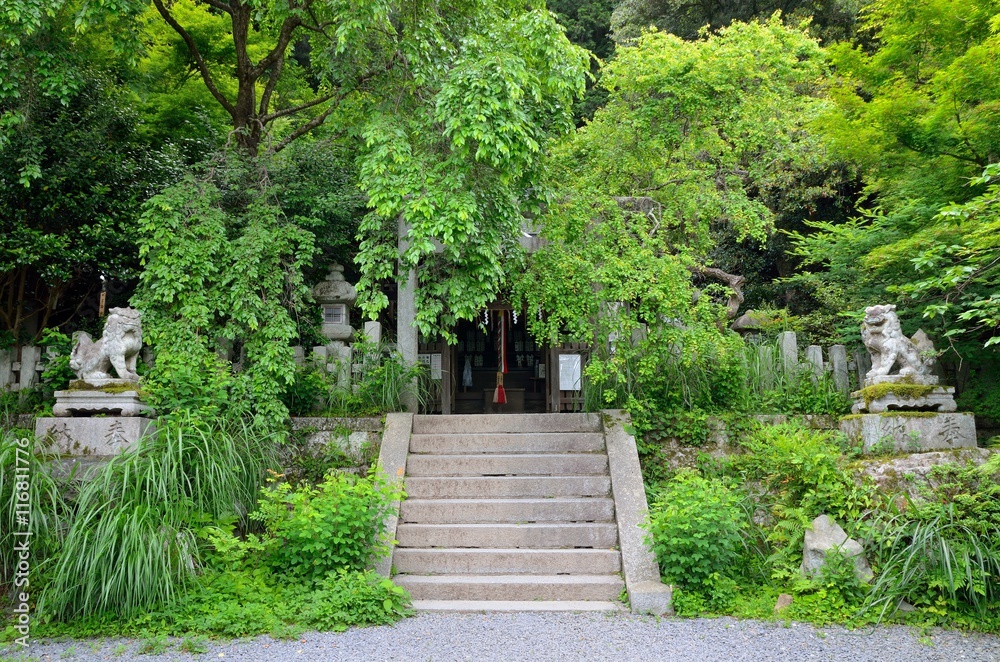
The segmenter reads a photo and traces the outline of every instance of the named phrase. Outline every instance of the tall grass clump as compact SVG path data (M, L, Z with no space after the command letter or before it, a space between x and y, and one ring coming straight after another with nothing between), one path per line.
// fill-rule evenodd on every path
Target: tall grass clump
M19 557L15 546L25 539L14 534L25 529L18 521L18 515L27 515L30 523L30 543L32 554L32 571L39 572L59 547L65 533L68 507L66 500L68 478L59 476L51 471L52 465L46 461L44 450L28 430L8 429L0 432L0 507L4 508L0 520L0 585L10 586ZM18 509L19 503L28 505L28 510ZM18 469L28 470L18 474ZM27 499L19 498L23 494Z
M404 401L409 395L417 398L418 402L427 400L426 391L429 380L424 378L425 369L422 365L408 366L398 352L390 350L385 342L372 343L363 333L359 333L352 344L353 360L350 384L332 383L326 395L326 411L327 415L342 416L375 415L404 410Z
M126 616L170 600L189 583L199 561L194 528L210 520L243 521L254 508L266 469L275 466L276 448L270 436L239 422L223 421L208 424L191 419L162 419L158 434L140 440L135 448L112 459L99 473L81 487L75 515L49 580L39 600L38 612L61 621L106 611Z
M930 491L915 498L906 497L898 501L900 506L880 513L873 527L874 566L879 570L866 607L877 610L880 616L893 612L901 599L922 608L971 609L982 616L1000 601L1000 456L995 455L990 461L978 467L947 467L938 469L934 479L942 481Z

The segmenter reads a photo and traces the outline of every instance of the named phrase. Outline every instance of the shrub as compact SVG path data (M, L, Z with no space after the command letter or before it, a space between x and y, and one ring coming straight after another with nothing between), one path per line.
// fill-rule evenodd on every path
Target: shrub
M402 491L374 470L366 478L335 471L329 474L324 482L315 487L303 483L294 489L288 482L280 482L261 491L260 510L250 516L264 523L268 533L281 542L268 551L267 562L273 568L302 579L317 581L331 572L344 569L361 571L386 552L390 544L385 531L384 519L392 503L402 498Z
M793 422L774 426L761 426L738 441L747 452L734 458L734 466L741 475L744 484L761 484L761 508L767 510L774 519L774 525L768 533L768 546L775 551L770 561L776 574L788 576L796 576L805 528L818 515L825 513L842 523L858 523L871 504L872 492L866 483L859 484L848 469L841 450L843 439L838 434L806 428Z
M731 573L741 550L741 530L744 524L737 498L722 481L705 479L693 471L680 471L675 478L664 485L651 507L648 529L652 539L652 545L665 580L684 586L704 584L713 574L724 575Z
M409 614L410 596L404 588L396 585L389 579L381 576L370 570L360 572L343 569L324 578L306 600L303 610L303 622L320 630L342 631L353 625L377 625L390 624Z
M991 461L979 467L942 467L935 472L942 483L919 499L906 499L901 510L882 513L873 526L874 562L880 570L867 604L883 613L893 610L900 599L905 599L912 604L933 609L944 606L954 609L972 608L981 615L1000 599L1000 539L997 534L1000 529L1000 456L994 456Z

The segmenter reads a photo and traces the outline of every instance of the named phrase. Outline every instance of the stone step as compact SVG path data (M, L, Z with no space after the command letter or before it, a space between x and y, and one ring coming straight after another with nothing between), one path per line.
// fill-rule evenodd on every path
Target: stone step
M559 476L566 475L600 475L607 474L608 468L607 454L553 454L446 455L411 455L407 458L406 469L406 476L482 476L537 475Z
M466 498L531 497L610 496L610 476L515 476L493 477L474 476L468 477L434 476L408 478L405 482L405 488L409 498Z
M499 433L477 434L412 434L409 449L411 453L426 454L524 453L549 453L599 452L604 450L603 434L596 432L561 432L557 433Z
M507 600L414 600L411 605L416 611L439 612L592 612L614 612L623 610L623 605L619 602L595 600L525 600L521 601Z
M471 575L395 575L392 580L408 590L414 600L541 601L611 601L617 599L625 584L618 575L495 575L491 576Z
M413 419L412 434L469 434L507 432L527 433L540 432L598 432L602 430L599 414L500 414L498 415L416 415Z
M614 522L614 503L612 499L599 497L576 498L522 499L407 499L400 504L400 523L474 523L585 522Z
M621 571L621 556L618 550L612 549L495 549L461 548L396 548L393 557L393 565L397 572L408 574L477 574L481 575L514 574L609 574Z
M428 548L436 547L455 548L588 548L609 549L618 544L617 527L612 523L558 523L536 524L404 524L398 526L396 534L398 545L397 549L405 547Z

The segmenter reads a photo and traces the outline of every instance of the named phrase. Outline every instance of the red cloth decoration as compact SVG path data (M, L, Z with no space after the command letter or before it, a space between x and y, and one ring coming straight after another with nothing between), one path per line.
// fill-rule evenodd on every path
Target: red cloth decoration
M497 404L506 404L507 402L505 391L503 385L503 375L508 372L506 349L506 340L507 328L506 311L499 311L499 338L498 357L499 369L497 373L497 385L494 394L493 402Z

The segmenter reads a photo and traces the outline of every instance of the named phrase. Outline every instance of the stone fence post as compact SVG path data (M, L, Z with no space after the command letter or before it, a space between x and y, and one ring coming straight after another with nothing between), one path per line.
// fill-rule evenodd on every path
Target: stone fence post
M787 375L791 375L796 372L798 364L798 349L796 333L792 331L786 331L780 333L778 337L782 365L783 369Z
M850 391L850 383L849 376L847 352L844 345L837 344L829 347L829 359L831 366L833 378L837 390L845 395L849 395Z

